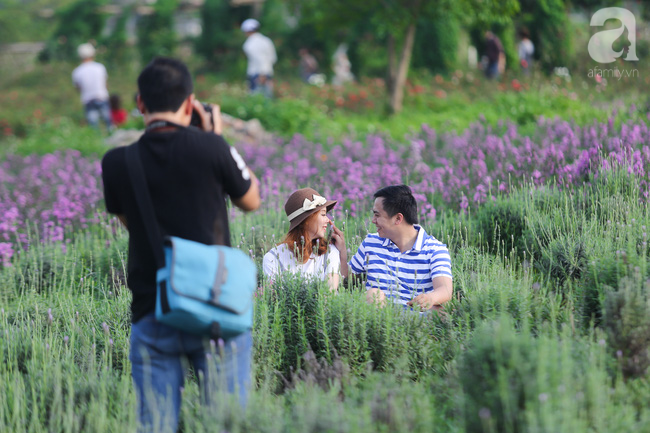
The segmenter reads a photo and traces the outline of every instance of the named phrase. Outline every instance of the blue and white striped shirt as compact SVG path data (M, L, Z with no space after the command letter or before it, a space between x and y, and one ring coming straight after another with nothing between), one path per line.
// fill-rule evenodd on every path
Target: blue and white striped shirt
M414 225L418 233L415 243L411 249L403 253L399 249L390 239L382 238L375 233L367 235L356 253L349 262L350 271L355 274L367 273L366 289L380 288L386 296L394 302L404 305L418 295L433 290L432 279L441 276L452 278L450 255L446 245L426 233L420 225Z

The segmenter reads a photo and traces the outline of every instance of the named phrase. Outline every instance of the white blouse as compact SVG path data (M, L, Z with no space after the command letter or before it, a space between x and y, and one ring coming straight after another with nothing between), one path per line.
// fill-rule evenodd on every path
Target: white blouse
M338 274L340 270L340 254L338 250L334 245L330 244L327 253L317 257L313 252L307 262L302 264L297 261L293 253L286 244L280 244L266 253L263 259L263 271L266 276L273 277L285 272L289 272L293 274L299 274L305 277L310 277L325 281L332 274Z

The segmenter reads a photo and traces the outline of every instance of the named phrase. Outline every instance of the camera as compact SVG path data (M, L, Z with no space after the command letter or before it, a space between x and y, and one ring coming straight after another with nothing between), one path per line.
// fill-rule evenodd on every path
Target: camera
M203 127L202 123L202 119L198 112L195 110L193 110L190 123L191 126L194 126L202 129ZM214 124L213 114L211 105L206 103L201 103L204 109L209 115L209 117L211 124Z

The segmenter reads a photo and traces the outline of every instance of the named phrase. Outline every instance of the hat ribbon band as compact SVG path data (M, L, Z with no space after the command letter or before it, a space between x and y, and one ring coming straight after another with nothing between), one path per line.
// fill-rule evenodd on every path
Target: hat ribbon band
M310 200L307 198L304 199L302 208L300 208L292 213L288 217L289 221L291 221L300 215L311 210L315 209L320 206L325 205L327 201L324 197L314 194L312 194L313 200Z

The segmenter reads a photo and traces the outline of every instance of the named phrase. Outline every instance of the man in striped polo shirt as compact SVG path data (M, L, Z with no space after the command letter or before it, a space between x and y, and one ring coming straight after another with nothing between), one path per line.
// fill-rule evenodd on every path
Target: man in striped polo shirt
M377 233L368 234L351 260L347 264L347 253L343 233L337 228L333 227L332 239L341 256L341 273L346 279L349 274L366 274L367 301L385 304L387 300L407 306L418 307L422 310L437 309L443 304L451 299L453 290L450 255L446 246L432 236L428 235L422 227L417 224L417 204L408 185L395 185L382 188L374 194L373 217L372 222L377 228Z

